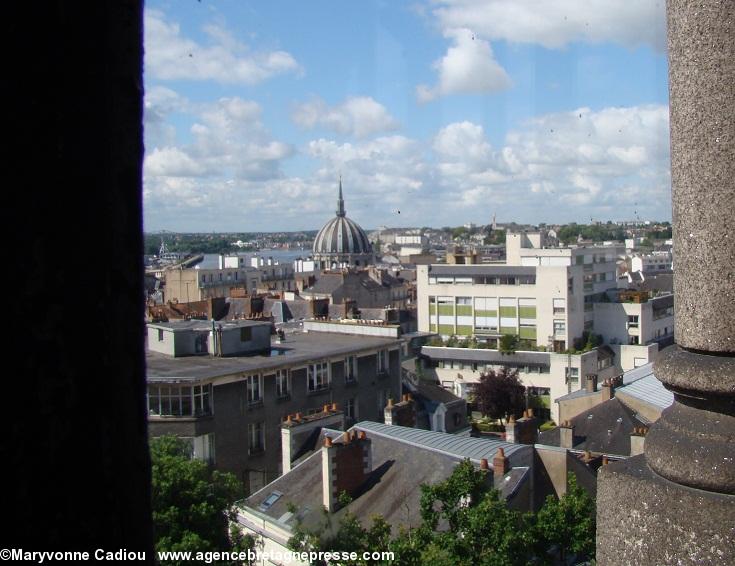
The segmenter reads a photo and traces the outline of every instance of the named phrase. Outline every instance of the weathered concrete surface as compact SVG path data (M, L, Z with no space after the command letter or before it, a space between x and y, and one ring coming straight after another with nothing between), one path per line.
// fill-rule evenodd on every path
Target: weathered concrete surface
M675 323L676 342L686 348L716 352L735 352L735 229L733 225L733 197L735 190L735 3L731 1L707 0L669 0L667 5L670 93L671 160L673 203L676 318Z
M668 481L658 476L648 468L644 455L640 455L621 462L612 463L599 469L597 503L597 562L602 565L637 565L700 564L729 566L735 563L735 496L718 494L686 487Z

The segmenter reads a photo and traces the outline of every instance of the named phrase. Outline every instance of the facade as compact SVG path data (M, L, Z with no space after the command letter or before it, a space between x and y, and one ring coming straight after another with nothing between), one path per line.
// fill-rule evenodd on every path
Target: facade
M634 294L622 293L616 293L613 301L594 303L594 331L602 336L605 343L611 344L634 345L647 345L653 343L659 343L662 347L673 343L674 329L674 303L672 294L663 295L648 299L648 293L639 293ZM638 301L627 299L625 297L637 297Z
M335 218L327 222L318 233L313 243L313 257L315 269L332 269L344 267L362 267L370 265L375 261L372 246L365 232L357 223L350 219L346 215L342 190L342 184L340 178L338 204Z
M648 254L637 254L631 257L631 270L634 272L642 272L645 274L653 274L665 272L673 270L673 255L671 251L655 251Z
M535 407L556 421L558 411L549 400L581 388L584 377L590 373L604 379L652 360L658 351L657 344L673 337L673 299L671 295L653 299L638 297L637 302L617 289L616 264L624 249L616 246L596 246L569 248L544 248L545 238L542 232L529 233L508 233L507 238L507 259L504 264L482 265L443 265L417 266L417 303L419 331L435 333L446 339L454 336L467 347L425 347L421 349L441 383L466 399L483 370L505 366L517 367L531 397L538 397ZM514 335L520 341L513 354L501 354L498 349L504 335ZM602 335L603 342L613 346L581 352L590 333Z
M187 268L167 270L163 272L164 285L164 300L175 302L190 302L219 297L230 297L233 289L250 294L255 293L260 282L260 272L250 267L227 267L223 268Z
M519 370L519 378L527 393L527 403L539 417L557 422L559 418L558 408L552 401L557 398L583 387L584 378L588 375L596 375L603 380L619 374L620 370L614 365L611 353L605 347L574 355L548 352L519 351L513 354L503 354L497 350L451 347L423 346L421 352L425 365L424 374L436 380L445 388L462 398L471 400L475 388L482 374L489 370L498 370L504 366Z
M236 354L226 348L222 356L191 350L189 333L201 332L211 344L214 339L195 324L201 321L191 321L186 331L171 331L173 341L183 339L187 347L172 345L166 351L151 349L151 341L157 346L159 332L163 332L166 344L169 330L164 325L150 325L147 358L149 433L153 436L172 434L191 440L195 456L211 461L217 468L235 473L252 492L281 474L281 423L290 415L308 415L322 411L325 404L336 404L343 413L348 426L360 419L382 420L384 407L388 399L400 397L401 340L393 338L311 330L289 334L271 344L270 324L239 320L230 331L239 340L243 328L249 329L253 352Z

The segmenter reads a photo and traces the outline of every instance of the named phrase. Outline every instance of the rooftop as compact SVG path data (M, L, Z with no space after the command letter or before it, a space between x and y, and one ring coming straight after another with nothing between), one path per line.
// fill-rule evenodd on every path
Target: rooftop
M286 366L320 360L329 357L349 354L397 344L396 339L320 332L289 334L281 344L273 345L269 351L248 355L226 357L202 356L188 356L175 358L154 352L146 351L147 381L186 380L205 380L249 371L275 369Z
M490 461L501 446L510 461L517 466L506 474L500 492L509 496L528 473L528 467L518 467L519 456L528 457L533 448L529 446L484 439L465 437L364 421L357 424L349 430L364 431L371 440L373 471L365 484L345 509L338 511L337 516L347 510L364 519L379 513L394 527L401 524L415 526L420 522L420 508L421 484L433 484L445 480L460 461L467 457L478 464L481 457ZM290 471L245 500L246 506L256 510L273 492L279 492L281 497L263 513L286 527L294 526L295 518L288 510L291 504L296 505L298 515L307 529L320 525L322 520L322 455L318 450ZM336 439L343 433L339 431L326 431L322 433Z
M630 436L634 428L647 426L649 421L642 420L629 408L617 399L613 398L581 413L570 420L574 428L573 448L579 450L587 450L592 452L625 456L630 455ZM553 446L560 446L560 432L558 426L556 428L540 433L538 443Z
M175 320L164 322L156 322L148 323L149 327L173 330L174 332L179 331L197 330L200 331L211 331L213 322L210 320L203 320L193 319L191 320ZM215 321L216 326L224 329L259 326L264 325L270 326L271 323L267 321L247 320L233 320L229 321Z
M616 390L616 394L623 393L638 399L644 402L657 407L663 410L671 405L674 401L674 397L673 393L664 387L662 383L658 380L653 372L653 362L645 365L625 373L623 376L623 381L624 385Z

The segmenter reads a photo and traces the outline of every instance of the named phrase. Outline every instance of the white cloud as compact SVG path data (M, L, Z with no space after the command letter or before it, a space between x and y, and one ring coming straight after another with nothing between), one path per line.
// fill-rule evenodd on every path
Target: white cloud
M663 52L666 46L665 0L642 0L615 2L606 0L435 0L434 14L443 29L469 27L481 36L492 41L501 40L517 43L534 43L552 49L561 48L577 40L592 43L613 42L629 47L648 44Z
M319 228L334 212L338 176L342 173L348 214L367 229L382 225L455 225L469 221L488 221L495 211L499 218L524 222L552 222L579 221L591 216L600 219L630 218L635 210L644 217L661 218L669 215L670 191L668 139L668 108L658 105L592 110L586 108L540 116L516 127L498 147L491 144L482 125L466 121L447 124L426 141L395 134L347 142L318 137L298 149L304 158L314 161L313 173L287 176L280 165L295 150L271 137L260 123L260 107L242 99L224 99L199 111L190 146L154 150L146 159L146 214L148 219L175 218L201 229L266 230ZM159 226L174 229L168 222Z
M204 29L210 39L209 45L201 45L183 35L178 24L167 19L163 12L149 9L145 11L145 42L146 52L145 59L146 73L157 79L164 80L211 80L228 84L257 84L276 75L287 73L302 73L300 66L291 54L281 50L258 52L251 52L246 45L237 40L225 28L212 24L206 25Z
M397 129L398 123L390 114L385 107L370 97L362 96L358 97L350 97L340 104L330 107L319 97L309 102L297 105L292 113L292 119L298 125L305 128L323 127L343 135L352 135L358 138L363 138L379 132L385 132Z
M433 87L419 85L416 90L418 101L427 102L442 96L453 94L478 94L496 92L510 88L512 83L508 75L495 59L489 42L479 38L468 28L454 28L445 30L444 36L450 39L453 44L444 57L434 62L433 67L438 71L438 83Z

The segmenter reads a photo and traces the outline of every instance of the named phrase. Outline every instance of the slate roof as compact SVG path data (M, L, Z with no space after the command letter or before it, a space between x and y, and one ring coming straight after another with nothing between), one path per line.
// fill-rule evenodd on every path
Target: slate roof
M346 508L336 513L335 521L347 510L361 519L367 520L375 514L381 515L395 528L399 525L417 526L420 521L420 508L421 484L433 484L444 480L451 474L457 464L467 457L479 464L479 458L486 458L491 462L499 447L503 447L512 465L516 455L526 458L533 447L492 440L473 438L364 421L357 424L349 430L365 431L371 442L373 469L371 476ZM322 455L318 450L290 471L245 500L245 504L252 510L256 510L271 493L278 492L283 494L270 508L259 512L287 527L293 527L296 518L288 511L291 503L298 509L302 523L307 529L319 526L323 520L322 481ZM512 469L498 488L507 496L514 492L520 483L530 476L528 468ZM323 433L336 439L343 433L324 429Z
M462 401L462 399L453 394L453 393L442 386L421 380L416 388L416 391L418 395L423 397L430 401L441 404L447 404L458 401Z
M585 411L571 419L574 429L573 449L624 456L630 455L630 435L634 428L646 426L649 424L638 418L634 412L617 399L613 398ZM553 446L560 446L558 427L551 430L539 433L538 443Z

